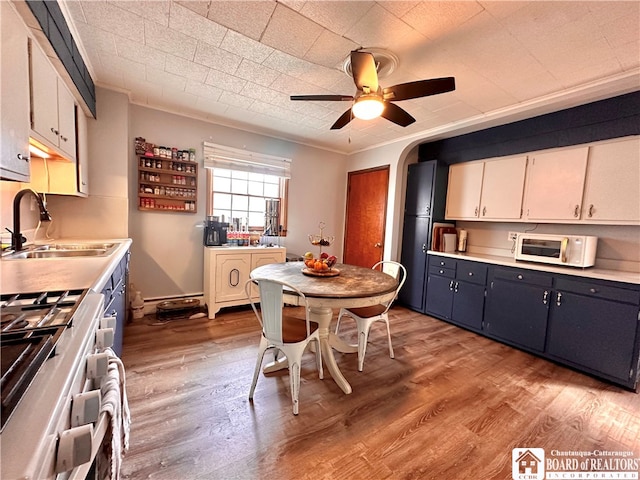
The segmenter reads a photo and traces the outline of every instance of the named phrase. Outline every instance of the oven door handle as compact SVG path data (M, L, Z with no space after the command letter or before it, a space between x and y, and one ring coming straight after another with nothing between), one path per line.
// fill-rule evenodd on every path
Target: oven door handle
M569 240L568 237L564 237L561 242L560 259L561 263L567 263L567 249Z

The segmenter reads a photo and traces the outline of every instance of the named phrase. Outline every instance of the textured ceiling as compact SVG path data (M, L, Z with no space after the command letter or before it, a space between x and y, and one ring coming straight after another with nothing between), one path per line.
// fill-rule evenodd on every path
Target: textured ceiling
M537 114L640 89L640 2L472 1L417 2L393 1L374 2L338 1L132 1L62 0L61 5L96 85L128 92L131 102L342 152L353 152L406 137L429 136L489 122L506 121L515 113ZM370 121L355 120L339 131L329 128L350 105L346 102L291 102L289 94L355 94L354 81L340 70L350 51L361 47L389 49L400 59L395 72L380 81L382 87L427 78L455 76L456 91L397 103L418 120L405 129L381 118Z

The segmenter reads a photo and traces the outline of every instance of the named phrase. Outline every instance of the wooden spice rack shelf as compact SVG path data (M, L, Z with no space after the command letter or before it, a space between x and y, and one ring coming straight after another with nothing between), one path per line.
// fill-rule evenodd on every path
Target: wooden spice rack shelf
M138 167L138 210L145 211L167 211L183 213L197 213L198 164L194 161L146 155L137 155Z

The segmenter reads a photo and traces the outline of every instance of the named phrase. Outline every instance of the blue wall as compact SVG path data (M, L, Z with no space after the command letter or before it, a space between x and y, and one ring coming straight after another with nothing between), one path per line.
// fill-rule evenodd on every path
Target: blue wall
M449 164L521 153L592 142L614 138L640 134L640 91L635 92L532 118L459 136L420 145L419 150L420 161L437 159Z

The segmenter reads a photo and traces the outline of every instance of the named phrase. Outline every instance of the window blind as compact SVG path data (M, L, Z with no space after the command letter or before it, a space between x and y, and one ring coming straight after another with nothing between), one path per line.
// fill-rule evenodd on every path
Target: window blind
M207 168L220 168L273 175L285 178L291 178L290 168L291 164L291 159L258 153L207 142L203 142L204 148L204 166Z

